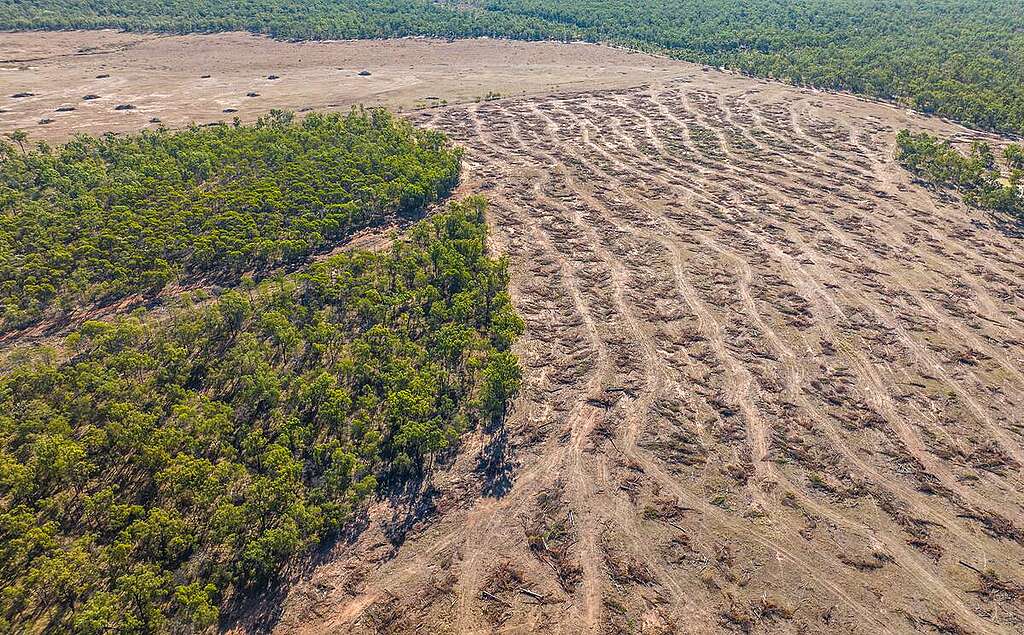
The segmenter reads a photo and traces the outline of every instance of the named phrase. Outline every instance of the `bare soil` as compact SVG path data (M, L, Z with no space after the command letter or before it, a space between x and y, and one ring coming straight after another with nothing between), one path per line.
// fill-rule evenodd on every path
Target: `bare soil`
M35 139L61 141L78 132L98 133L234 120L250 121L272 110L348 110L353 104L384 105L400 110L487 99L487 95L532 95L570 88L620 87L671 76L677 64L660 58L590 44L528 43L485 39L449 42L416 38L378 41L283 42L244 33L174 36L75 31L71 32L0 33L0 134L23 128Z
M287 593L246 616L237 629L289 633L1018 633L1024 629L1024 249L991 218L917 185L891 158L895 131L906 125L965 140L984 136L883 105L662 61L671 77L634 76L635 85L580 89L565 85L521 97L416 111L413 121L446 131L467 148L464 190L489 196L494 250L511 258L513 298L528 326L518 349L525 369L524 390L504 425L470 432L462 450L414 493L372 507L366 526L296 576Z
M416 122L444 130L468 148L465 189L490 196L495 249L512 258L514 298L528 325L520 350L526 371L525 391L503 430L478 432L451 470L408 506L380 506L357 542L340 546L275 609L279 632L430 633L1012 633L1024 630L1024 503L1020 469L1024 454L1024 250L981 213L937 198L912 181L891 159L895 130L908 125L968 140L975 133L852 97L817 93L686 66L676 79L633 88L524 98L417 113Z

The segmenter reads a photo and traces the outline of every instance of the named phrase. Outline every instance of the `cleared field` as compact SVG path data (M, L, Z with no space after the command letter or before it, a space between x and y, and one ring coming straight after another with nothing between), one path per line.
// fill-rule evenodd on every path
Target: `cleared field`
M689 68L681 79L646 87L504 101L420 113L418 122L447 131L468 148L466 188L491 196L496 244L513 259L515 300L529 325L522 351L528 386L505 432L479 434L445 480L403 507L380 508L354 545L341 546L309 579L298 583L273 620L280 632L595 633L904 633L1013 633L1023 629L1024 523L1021 475L1024 385L1024 260L1019 246L966 207L936 202L891 162L894 129L909 124L967 137L967 132L873 104Z
M394 109L407 110L448 102L468 102L498 95L529 95L567 89L621 87L672 76L683 65L666 59L588 44L530 43L483 39L451 42L422 39L288 43L242 33L178 36L137 35L108 31L0 33L0 134L23 128L33 139L64 140L78 132L99 133L232 120L235 116L247 122L272 110L347 110L354 104L386 105Z
M270 108L337 107L362 100L411 108L432 96L463 104L411 112L413 121L446 131L467 148L464 190L489 196L495 249L511 259L514 301L528 323L519 351L526 371L524 392L503 429L477 431L431 484L397 502L374 506L367 525L301 573L284 596L269 599L238 628L289 633L911 633L1015 633L1024 627L1024 250L981 213L934 197L896 166L891 157L895 130L908 126L968 141L983 135L852 97L811 92L601 47L483 41L285 44L247 36L162 38L104 34L106 51L82 51L81 34L15 35L23 49L2 55L4 91L37 93L4 101L0 130L26 127L36 137L60 139L75 131L137 128L156 115L169 125L228 118L226 107L249 119ZM57 115L50 125L35 124L52 110L94 91L106 101ZM473 104L489 91L527 95ZM137 104L137 110L113 112L117 103Z

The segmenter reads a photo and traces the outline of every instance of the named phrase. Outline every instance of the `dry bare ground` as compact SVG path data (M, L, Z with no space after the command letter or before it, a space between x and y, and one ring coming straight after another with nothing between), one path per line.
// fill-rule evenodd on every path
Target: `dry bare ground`
M670 60L589 44L531 43L481 39L449 42L416 38L369 41L281 42L242 33L207 35L165 36L99 31L0 33L0 134L23 128L32 138L61 141L76 133L122 132L161 126L182 127L193 122L250 121L272 109L346 111L355 104L386 105L397 110L477 100L493 95L534 95L567 88L615 88L670 77L679 67Z
M417 111L413 120L448 132L467 148L465 191L490 196L495 250L511 258L514 299L528 326L519 348L526 372L524 391L504 426L474 432L448 467L398 504L374 506L366 526L297 579L283 599L268 602L239 628L287 633L943 633L1012 633L1024 630L1024 414L1024 250L980 213L926 192L895 165L891 156L895 130L906 125L968 140L973 132L884 106L637 56L628 62L655 71L624 76L609 52L609 67L589 75L602 90L573 88L571 53L559 84L534 86L525 97ZM110 124L85 118L80 125L51 124L48 136ZM274 105L295 108L299 97L280 94ZM494 68L514 93L517 79Z
M369 528L293 589L273 623L283 633L712 633L1010 633L1024 630L1024 521L1021 477L1024 383L1024 251L977 212L931 196L895 166L890 155L895 128L908 124L969 138L967 131L846 96L825 95L688 67L678 80L627 89L526 98L423 112L415 120L447 131L468 148L466 189L490 196L496 249L512 258L514 297L529 326L520 350L526 370L526 388L504 430L479 432L451 471L406 508L376 509Z

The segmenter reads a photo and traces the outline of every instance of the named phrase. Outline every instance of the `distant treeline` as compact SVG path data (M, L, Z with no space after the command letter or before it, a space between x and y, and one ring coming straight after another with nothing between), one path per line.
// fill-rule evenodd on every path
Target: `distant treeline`
M223 285L236 283L242 275L305 261L311 253L389 215L413 213L447 195L458 181L460 154L440 133L416 129L382 109L310 116L299 122L289 113L275 112L251 126L223 125L176 131L150 131L128 136L79 137L60 147L30 146L20 133L0 142L0 332L135 294L154 294L172 281L207 279Z
M520 366L508 348L524 329L509 300L506 262L487 257L483 199L470 199L415 225L404 238L381 252L348 252L255 288L232 290L214 301L181 307L164 323L129 316L113 322L88 322L56 351L38 350L5 360L0 391L0 633L197 633L215 626L224 603L250 587L265 591L283 564L349 526L382 482L394 487L430 472L435 456L454 446L464 429L500 419L520 383Z
M111 27L137 31L194 32L246 30L287 39L368 38L414 35L449 37L493 36L532 40L540 39L606 41L646 50L663 51L682 59L730 67L751 74L893 100L922 111L947 116L976 127L1006 132L1024 132L1024 12L1016 0L648 0L641 2L611 0L291 0L0 0L0 29L57 29Z
M957 190L970 205L1009 216L1019 221L1024 221L1024 148L1018 145L1008 145L1004 151L1002 158L1006 168L1005 173L991 147L982 141L973 143L968 154L961 152L951 144L927 133L912 133L906 129L897 134L896 158L904 167L923 180L933 185Z

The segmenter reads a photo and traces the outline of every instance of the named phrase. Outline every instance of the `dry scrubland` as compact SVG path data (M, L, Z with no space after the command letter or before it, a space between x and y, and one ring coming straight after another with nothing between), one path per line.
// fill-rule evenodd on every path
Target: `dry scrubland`
M326 55L336 45L351 56L333 63L400 87L351 97L411 106L424 90L453 102L492 90L528 96L416 111L412 120L447 132L468 149L463 188L491 198L494 248L511 257L515 303L528 324L520 346L526 387L504 431L474 433L453 467L409 504L375 505L367 528L339 547L244 626L272 625L281 632L588 633L1012 633L1024 630L1024 408L1024 250L978 212L928 194L893 163L895 130L907 126L970 139L963 129L849 97L810 92L599 47L584 47L600 64L560 45L422 42L284 45L246 37L242 44L269 48L252 73L238 57L233 78L207 93L196 75L215 60L189 60L163 78L114 80L142 106L161 85L179 101L165 121L201 120L276 67L303 85L273 51L285 45ZM38 96L2 116L3 128L45 115L46 84L74 96L90 88L53 82L66 65L48 57ZM274 92L275 107L320 106L345 79ZM45 134L131 125L105 112L47 126ZM560 80L540 80L509 47L564 70ZM495 57L448 57L452 47L495 47ZM113 57L74 56L93 73ZM167 37L108 55L143 55L144 46L167 46Z

